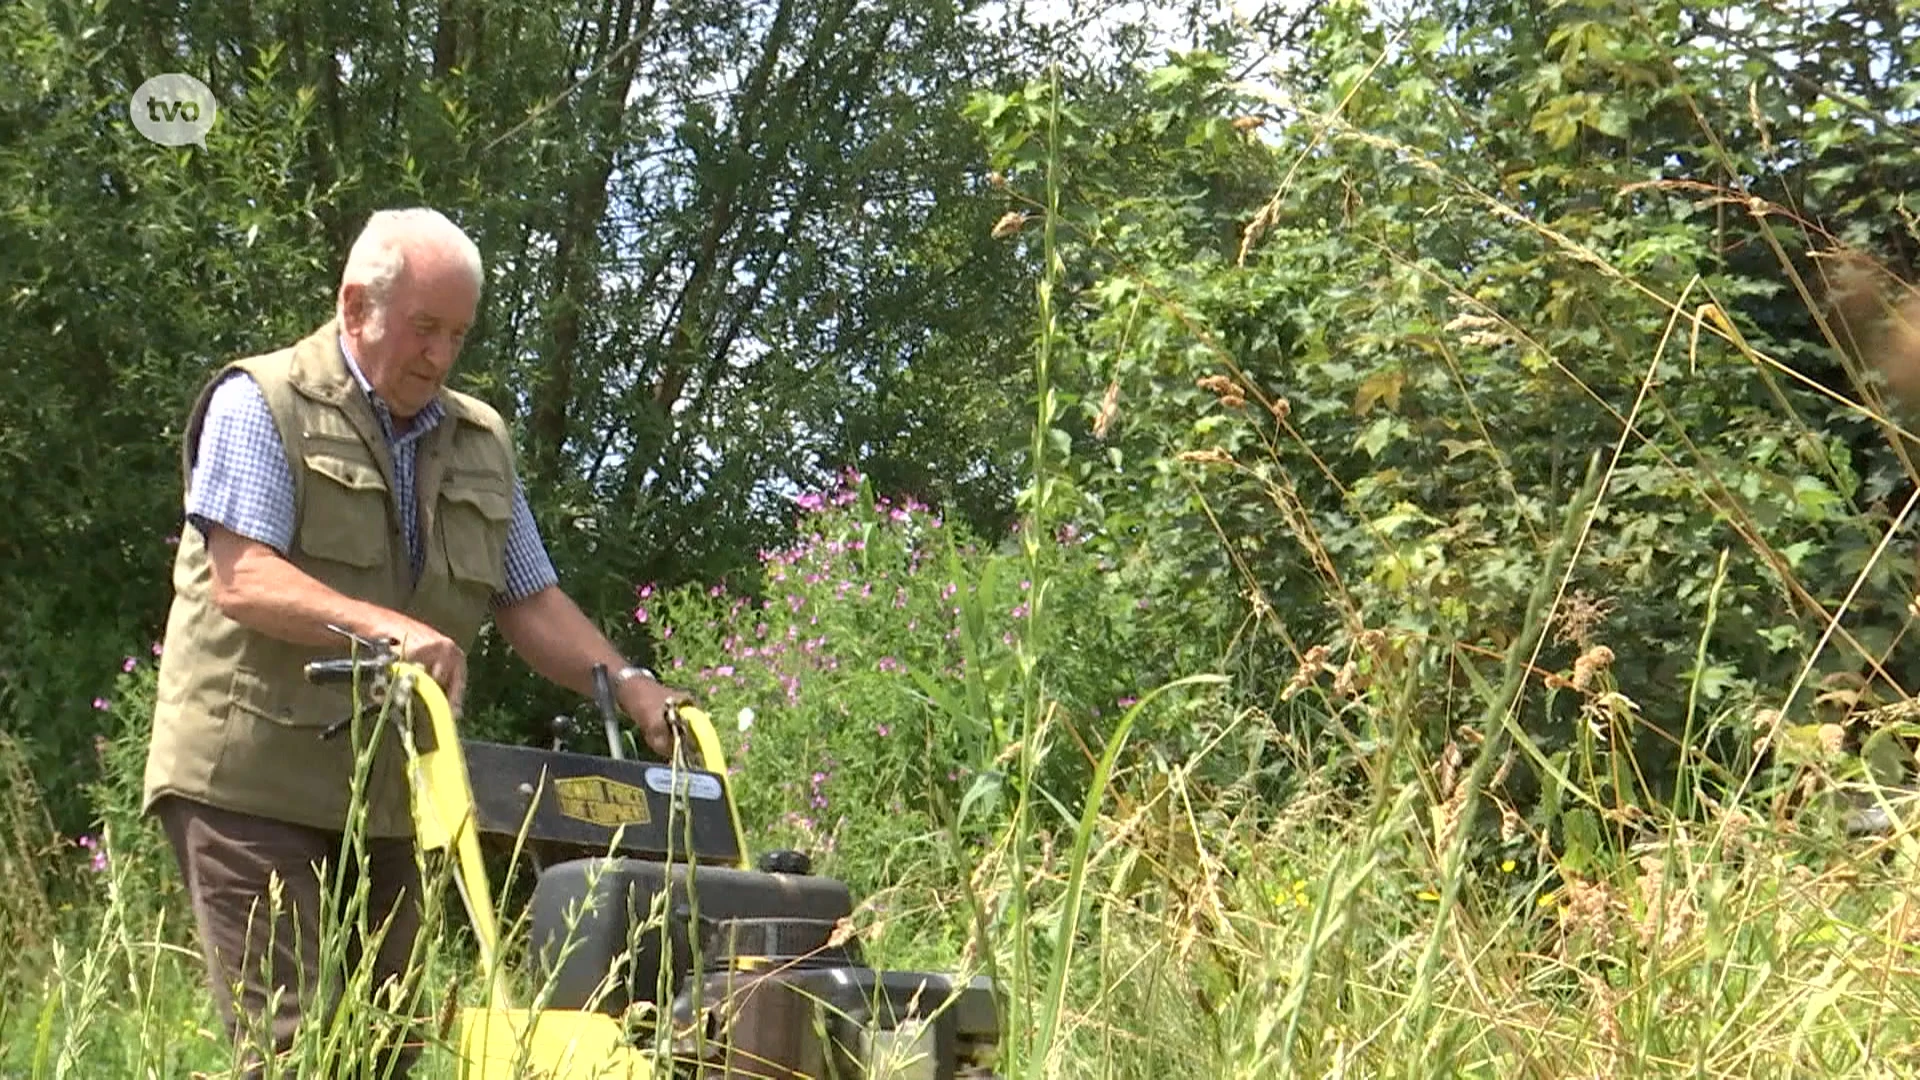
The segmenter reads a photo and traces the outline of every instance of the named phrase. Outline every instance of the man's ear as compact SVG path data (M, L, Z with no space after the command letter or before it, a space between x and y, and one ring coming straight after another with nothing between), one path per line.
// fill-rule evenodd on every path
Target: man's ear
M358 333L369 320L372 308L367 288L364 284L356 283L342 284L339 295L338 304L341 320L341 330Z

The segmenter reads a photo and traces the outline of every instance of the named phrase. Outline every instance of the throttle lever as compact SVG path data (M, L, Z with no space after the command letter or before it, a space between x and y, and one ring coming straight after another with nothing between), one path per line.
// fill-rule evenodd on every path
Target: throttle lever
M375 639L366 638L347 628L330 622L326 629L346 638L359 649L368 651L377 657L384 657L400 643L397 639L390 637Z
M362 674L367 675L366 684L369 701L321 730L318 738L324 742L338 737L357 719L378 711L388 689L386 665L391 662L397 641L391 638L368 639L340 625L329 623L327 629L348 639L353 647L350 657L309 661L303 667L303 675L316 686L359 681Z
M323 741L332 740L344 732L356 718L365 718L377 713L379 709L379 705L367 705L356 711L352 712L322 729L318 738Z
M592 676L595 701L602 716L610 754L616 760L625 760L617 711L607 667L603 664L595 664L592 669Z
M675 763L684 768L694 768L701 764L694 758L696 743L693 734L684 718L680 715L678 703L670 702L666 711L667 720L673 739Z

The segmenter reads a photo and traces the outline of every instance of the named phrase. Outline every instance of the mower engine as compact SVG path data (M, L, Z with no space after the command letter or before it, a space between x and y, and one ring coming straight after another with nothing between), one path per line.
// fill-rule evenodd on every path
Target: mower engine
M479 833L524 841L540 866L529 913L535 985L543 988L547 1009L601 1014L621 1020L636 1042L659 1039L659 1026L667 1023L676 1073L690 1077L767 1080L983 1080L992 1076L1000 1035L999 1004L991 980L873 969L850 931L854 902L845 884L813 874L805 853L775 850L750 863L721 771L463 740Z

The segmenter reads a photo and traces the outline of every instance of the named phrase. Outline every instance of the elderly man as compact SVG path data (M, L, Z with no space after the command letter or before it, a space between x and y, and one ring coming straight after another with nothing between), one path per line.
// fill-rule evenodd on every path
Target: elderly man
M337 990L318 987L321 892L343 863L354 873L348 830L364 834L370 927L389 925L372 959L376 983L402 982L419 927L419 891L402 751L393 731L322 739L347 710L344 691L305 682L303 663L346 650L333 625L370 639L394 639L459 701L466 681L465 651L489 613L508 644L545 678L587 695L596 663L616 673L617 702L657 753L670 751L667 710L682 697L628 664L559 587L517 479L508 430L495 409L444 387L474 317L484 278L478 249L449 219L429 209L375 213L349 254L338 292L336 318L290 348L230 363L209 381L190 413L184 448L187 529L181 531L145 784L145 804L163 825L185 879L216 1005L259 1076L259 1048L286 1050L303 1015L327 1016ZM348 822L356 754L373 738L360 823ZM404 1075L418 1050L407 1048L384 1075ZM269 916L270 894L284 910Z

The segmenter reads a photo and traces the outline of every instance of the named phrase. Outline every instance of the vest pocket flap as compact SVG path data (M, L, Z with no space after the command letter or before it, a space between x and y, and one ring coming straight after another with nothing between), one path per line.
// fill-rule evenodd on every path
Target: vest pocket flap
M324 477L352 490L361 491L386 491L387 485L378 468L368 464L330 455L309 453L305 457L305 463L314 474Z
M309 452L303 456L310 477L298 535L299 546L305 553L316 558L360 568L375 568L389 561L389 500L386 484L378 468L370 463L328 454Z
M512 507L510 488L491 477L450 476L440 491L444 506L442 517L444 545L451 574L456 580L484 586L489 595L505 588L505 549Z
M449 502L472 508L490 522L505 522L511 514L511 497L503 490L449 483L442 491L442 497Z
M270 680L259 671L241 666L233 671L227 703L234 712L281 727L324 729L349 714L353 707L352 691L346 688L314 686L306 683L297 674L278 680Z

